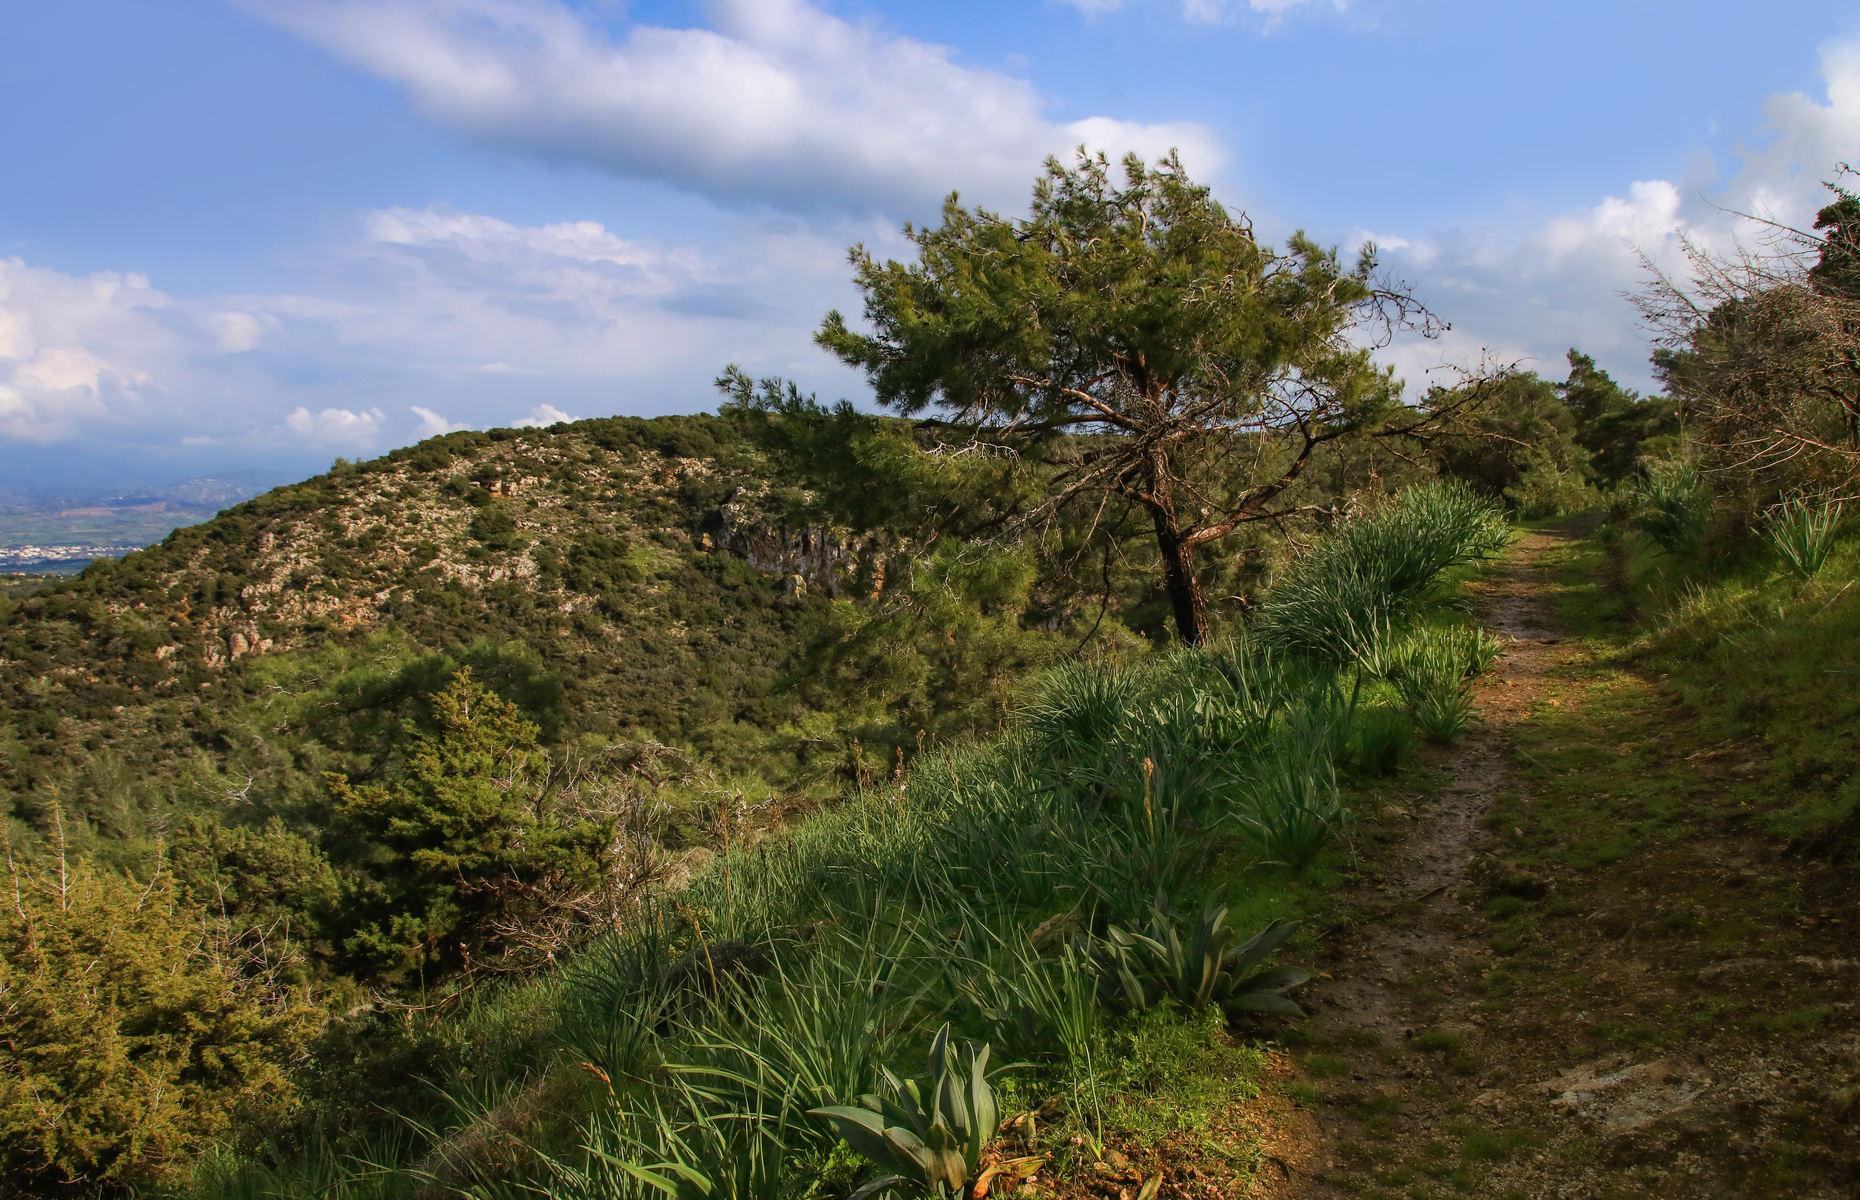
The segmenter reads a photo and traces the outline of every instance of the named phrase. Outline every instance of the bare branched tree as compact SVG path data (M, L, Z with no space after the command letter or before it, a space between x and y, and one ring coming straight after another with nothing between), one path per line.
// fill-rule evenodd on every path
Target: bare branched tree
M1659 341L1654 364L1671 392L1683 402L1689 437L1719 470L1746 474L1760 490L1852 491L1860 475L1860 199L1838 183L1829 184L1837 200L1821 210L1813 230L1797 229L1766 218L1747 216L1756 236L1729 253L1718 253L1682 236L1687 279L1676 279L1642 255L1648 281L1633 299Z

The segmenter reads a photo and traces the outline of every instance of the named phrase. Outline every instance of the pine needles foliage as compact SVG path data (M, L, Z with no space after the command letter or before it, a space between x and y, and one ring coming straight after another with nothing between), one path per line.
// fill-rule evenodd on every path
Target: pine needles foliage
M7 903L0 905L0 1160L10 1185L32 1195L89 1187L185 1183L193 1160L241 1120L251 1123L285 1107L293 1093L284 1065L308 1042L324 1016L306 988L285 982L295 964L293 947L273 929L232 930L226 922L187 906L165 866L146 883L58 853L39 863L18 862L8 849Z

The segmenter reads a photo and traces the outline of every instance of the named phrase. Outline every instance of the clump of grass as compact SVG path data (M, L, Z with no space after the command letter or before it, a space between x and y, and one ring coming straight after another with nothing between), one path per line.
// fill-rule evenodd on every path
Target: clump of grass
M1507 545L1511 534L1501 510L1460 483L1443 483L1406 490L1392 503L1339 525L1267 598L1260 632L1267 644L1296 656L1337 665L1359 663L1377 669L1401 622L1426 600L1441 574L1449 568L1491 557Z
M1358 710L1355 731L1355 763L1358 770L1366 776L1379 778L1394 775L1414 758L1417 747L1413 720L1408 712L1394 705L1374 705Z
M1633 494L1636 507L1635 523L1668 554L1687 555L1695 553L1703 540L1711 510L1711 494L1694 466L1688 460L1652 460L1645 467Z
M1287 747L1261 761L1243 786L1243 799L1232 818L1250 834L1271 861L1297 870L1314 864L1324 845L1351 817L1344 805L1334 769L1328 756L1303 753L1296 747Z
M1455 626L1442 629L1421 629L1390 651L1384 674L1406 700L1421 731L1437 742L1447 743L1464 731L1473 716L1473 705L1467 689L1470 680L1490 667L1502 650L1502 641L1472 626Z
M1463 1050L1466 1044L1464 1037L1450 1032L1436 1029L1420 1031L1412 1040L1412 1045L1417 1051L1439 1053L1455 1053Z
M1765 521L1767 537L1779 560L1797 577L1806 582L1818 574L1832 553L1835 545L1835 536L1843 514L1843 504L1826 501L1811 506L1805 499L1791 499L1771 510Z
M1415 721L1422 732L1431 739L1442 744L1450 742L1465 730L1470 723L1473 712L1471 700L1462 687L1456 683L1449 686L1435 678L1415 702Z

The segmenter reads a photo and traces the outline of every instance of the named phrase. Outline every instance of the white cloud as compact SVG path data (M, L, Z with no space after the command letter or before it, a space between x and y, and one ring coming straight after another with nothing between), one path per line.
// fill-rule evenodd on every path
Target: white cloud
M1245 0L1245 4L1232 0L1183 0L1183 17L1187 22L1205 24L1226 22L1231 15L1246 9L1275 19L1290 10L1318 0ZM1123 8L1123 0L1060 0L1090 17ZM1344 6L1342 0L1328 0L1334 8L1340 9Z
M285 418L285 425L307 445L318 447L352 448L359 450L372 449L377 442L385 416L378 407L358 413L347 409L325 408L313 415L306 407L300 406Z
M421 440L471 428L468 424L451 422L430 408L414 405L409 409L422 419L414 434L414 438Z
M1117 153L1133 149L1153 158L1177 146L1198 175L1212 174L1221 156L1209 132L1199 124L1141 124L1096 117L1064 124L1043 117L1044 100L1027 81L951 61L950 50L831 16L802 0L711 0L709 29L633 25L622 39L610 39L559 0L242 0L247 9L402 87L427 115L484 142L718 195L805 208L920 210L954 188L990 204L1020 203L1042 157L1085 143Z
M30 266L17 257L0 261L0 435L33 440L56 440L81 426L133 418L143 406L153 364L170 356L172 339L161 318L172 299L150 287L147 277L106 272L79 277Z
M810 334L826 308L853 306L843 247L860 240L884 250L900 240L888 222L835 223L818 233L793 220L726 216L712 244L677 246L627 239L593 221L521 226L483 215L437 207L359 212L348 237L319 247L299 292L265 295L177 297L155 290L146 278L112 272L76 276L0 259L0 438L135 447L221 446L232 452L274 457L313 448L355 453L462 428L502 424L514 408L547 425L575 413L695 411L716 402L710 379L731 360L845 393L858 385L811 345Z
M1211 24L1227 22L1243 8L1264 15L1271 21L1281 17L1288 11L1314 2L1314 0L1247 0L1243 6L1231 0L1184 0L1183 18L1190 23ZM1342 0L1331 0L1332 7L1343 9Z
M513 422L513 428L538 428L545 427L558 423L572 422L581 419L568 414L550 404L540 404L531 409L531 415Z
M1641 251L1665 266L1682 270L1675 251L1679 232L1707 246L1725 250L1759 232L1735 213L1756 213L1805 229L1831 197L1820 182L1832 176L1837 163L1860 158L1860 44L1839 42L1824 46L1821 57L1827 97L1822 103L1797 93L1772 97L1763 108L1768 122L1760 139L1737 146L1737 166L1726 183L1707 194L1711 179L1639 181L1587 208L1556 217L1521 235L1486 229L1443 230L1405 240L1381 239L1386 261L1456 328L1438 343L1405 340L1383 355L1417 385L1443 363L1476 363L1483 351L1555 377L1563 373L1565 352L1573 346L1593 355L1625 382L1652 387L1645 334L1625 296L1642 285Z

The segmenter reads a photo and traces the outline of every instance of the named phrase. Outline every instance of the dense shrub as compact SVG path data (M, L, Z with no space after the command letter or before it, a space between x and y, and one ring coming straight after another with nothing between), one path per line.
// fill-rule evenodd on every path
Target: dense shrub
M342 945L358 972L393 979L446 975L503 956L511 929L551 891L571 896L593 890L602 879L615 834L611 820L553 819L543 790L530 776L538 729L513 705L474 681L467 667L433 699L439 733L419 736L405 771L389 783L354 785L342 774L330 775L331 790L355 837L370 846L352 903L355 926Z
M281 944L256 935L238 937L210 913L188 905L166 869L147 884L60 856L42 866L10 865L15 898L0 913L0 1123L0 1159L11 1186L29 1194L185 1177L194 1156L235 1122L284 1105L292 1092L285 1073L321 1020L321 1011L307 992L281 982L290 964Z

